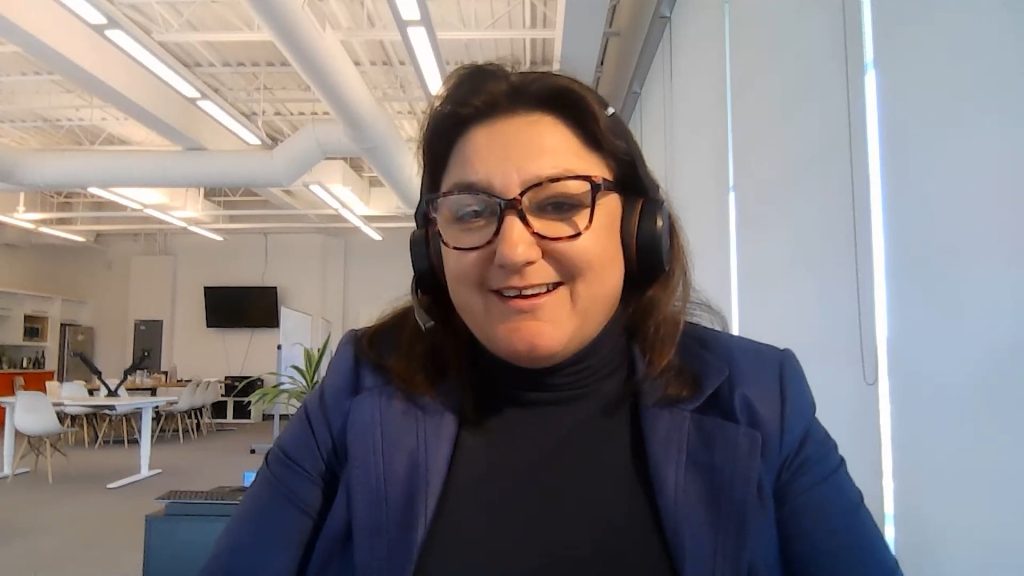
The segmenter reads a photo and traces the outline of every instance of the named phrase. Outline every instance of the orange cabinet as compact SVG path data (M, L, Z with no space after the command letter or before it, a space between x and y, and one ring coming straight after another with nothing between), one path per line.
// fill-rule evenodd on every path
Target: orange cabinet
M24 380L26 390L38 391L46 393L45 382L54 379L54 371L36 371L14 372L0 372L0 396L10 396L14 394L14 376L21 376ZM0 407L0 426L5 422L6 410Z

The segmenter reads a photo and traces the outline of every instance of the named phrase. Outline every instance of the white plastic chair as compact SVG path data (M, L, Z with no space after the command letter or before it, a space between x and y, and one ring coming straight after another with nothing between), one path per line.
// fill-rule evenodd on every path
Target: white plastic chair
M50 380L45 382L46 395L48 399L52 401L61 399L62 395L61 382L54 380Z
M66 406L62 408L64 412L69 418L68 423L71 424L73 429L77 426L73 421L78 418L81 422L85 447L90 445L89 428L89 416L94 417L102 411L101 409L81 406ZM84 381L76 380L77 381L65 382L62 385L61 395L63 399L77 399L90 397ZM75 444L73 435L69 441L69 444ZM94 426L94 429L99 429Z
M197 392L196 408L203 433L206 434L208 430L216 431L216 427L212 417L212 405L221 398L221 379L211 378L209 379L204 379L200 387Z
M49 380L45 382L45 387L47 399L51 402L62 400L62 391L61 382L54 380ZM62 426L66 424L66 418L63 407L54 406L54 409Z
M207 394L206 395L203 407L203 412L210 429L217 432L216 424L213 419L212 409L212 405L219 400L222 394L222 389L223 381L219 379L211 379Z
M183 431L182 416L185 416L185 423L189 425L189 431L194 440L196 436L190 420L190 412L195 408L195 397L198 383L195 380L186 386L176 403L160 407L161 418L154 433L154 438L158 437L159 433L162 428L167 416L175 416L178 427L179 443L183 443ZM170 428L168 428L168 435L170 432Z
M52 472L51 451L55 450L68 458L67 454L60 448L59 443L62 436L66 431L59 421L52 405L44 393L35 391L19 391L15 393L17 407L14 417L14 424L16 432L21 433L25 438L14 460L15 469L24 455L26 448L31 447L36 456L35 468L38 469L38 461L43 452L37 441L41 438L44 444L47 467L48 481L52 485ZM15 474L10 474L7 479L9 483Z
M103 422L97 435L97 441L94 448L98 448L103 440L103 436L109 424L114 421L120 420L124 447L128 448L128 440L127 423L130 420L137 439L140 433L133 417L136 413L140 413L141 409L120 409L116 408L112 410L103 410L101 414L106 417ZM129 396L128 390L123 385L118 391L119 398L125 398ZM116 387L119 382L112 379L105 379L108 386L112 389ZM110 443L113 442L116 426L111 426L110 431Z

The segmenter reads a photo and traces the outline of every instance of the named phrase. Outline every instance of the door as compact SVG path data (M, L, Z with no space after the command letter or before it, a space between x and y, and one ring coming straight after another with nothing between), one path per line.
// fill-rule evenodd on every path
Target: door
M134 325L134 332L132 361L139 358L144 352L148 352L149 356L138 368L154 372L161 371L162 332L163 320L135 320Z
M60 365L58 369L58 376L61 381L67 381L76 380L89 381L93 375L85 365L75 354L81 354L92 360L93 356L93 328L69 325L61 325L61 342Z

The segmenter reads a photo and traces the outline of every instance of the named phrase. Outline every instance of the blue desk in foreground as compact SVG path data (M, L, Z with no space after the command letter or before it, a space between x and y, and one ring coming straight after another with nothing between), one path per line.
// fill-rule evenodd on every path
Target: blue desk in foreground
M212 550L219 535L237 508L237 504L199 503L167 503L163 508L146 516L143 567L143 576L192 576L198 574Z

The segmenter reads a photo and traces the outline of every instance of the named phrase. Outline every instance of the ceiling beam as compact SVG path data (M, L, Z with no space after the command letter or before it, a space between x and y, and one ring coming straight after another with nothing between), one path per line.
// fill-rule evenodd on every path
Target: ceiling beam
M342 45L325 36L307 11L300 4L275 0L247 0L246 4L253 12L260 23L273 33L277 47L299 72L303 78L323 100L332 113L352 133L352 140L365 160L370 163L398 198L407 206L415 206L419 196L416 164L412 151L404 140L395 123L394 117L381 106Z
M19 0L0 0L0 36L23 51L51 71L74 83L79 87L114 106L147 128L175 145L189 149L238 149L246 146L238 138L110 42L100 33L54 0L36 0L30 3Z
M609 38L597 84L598 90L621 114L627 123L630 119L674 8L676 0L636 0L628 3L622 1L617 6L613 26L620 34Z
M355 229L354 225L346 221L324 222L305 221L301 222L257 222L213 224L201 224L202 228L209 230L252 230L275 229L291 229L306 230L316 228L328 228ZM129 233L143 231L173 231L188 234L184 228L168 224L87 225L86 225L53 226L58 230L72 232L114 232ZM366 221L375 228L414 228L415 225L411 218L404 221L380 222Z
M273 38L265 31L220 30L222 31L182 31L153 33L152 38L159 43L187 43L210 42L228 43L249 42L272 42ZM554 39L556 35L556 28L541 29L498 30L494 29L438 31L437 36L439 40L507 40ZM381 30L347 29L332 31L332 35L338 40L353 41L398 41L402 39L398 31Z
M558 20L562 30L556 42L555 69L590 85L594 85L611 0L562 0L559 9Z
M26 82L47 81L59 81L64 79L57 74L31 73L28 74L22 74L0 75L0 83Z

